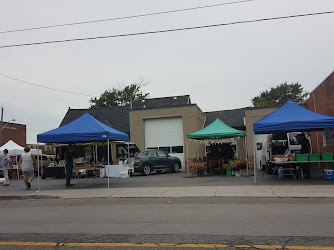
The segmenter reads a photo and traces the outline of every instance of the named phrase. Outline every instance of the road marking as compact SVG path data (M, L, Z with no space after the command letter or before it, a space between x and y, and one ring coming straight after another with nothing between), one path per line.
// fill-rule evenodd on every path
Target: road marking
M253 247L261 249L282 249L283 247L284 246L276 245L252 245Z
M334 247L310 246L291 246L269 245L242 245L208 244L187 244L165 243L96 243L92 242L82 243L67 243L47 242L0 242L0 246L8 245L15 246L59 246L59 247L63 246L82 247L159 247L164 248L168 247L173 248L224 248L228 247L243 248L248 248L269 249L279 249L304 250L334 250Z
M313 246L307 247L309 246L287 246L284 248L288 249L303 250L333 250L334 248L334 247L327 247Z
M0 245L4 245L19 246L57 246L57 243L55 242L0 242Z

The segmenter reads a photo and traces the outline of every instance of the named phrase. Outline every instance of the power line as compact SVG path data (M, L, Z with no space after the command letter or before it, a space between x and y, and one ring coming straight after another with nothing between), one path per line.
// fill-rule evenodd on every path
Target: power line
M64 90L48 87L41 85L29 82L12 77L2 74L0 74L0 76L17 81L27 84L43 88L50 90L66 93L71 94L86 96L91 97L96 97L96 96L85 94L74 92Z
M0 34L6 33L10 33L27 31L44 29L60 27L78 25L93 23L112 21L118 20L135 18L151 16L158 15L187 11L200 9L209 8L227 5L237 4L246 2L257 1L255 0L243 0L239 1L224 3L209 5L179 9L167 11L157 12L153 13L141 14L136 15L119 17L103 19L77 22L69 23L52 25L35 27L19 29L14 30L0 31Z
M327 12L322 12L302 14L286 16L259 19L253 20L239 21L227 23L214 24L210 25L199 26L191 27L180 28L164 30L153 31L133 33L114 35L102 36L82 38L67 39L63 40L58 40L41 42L27 43L23 44L19 44L0 46L0 49L5 48L27 46L46 44L59 43L78 41L93 40L111 38L122 37L133 36L153 34L162 33L174 32L178 31L191 30L199 29L216 27L221 26L226 26L238 24L252 23L266 21L271 21L275 20L293 18L311 16L319 15L330 14L334 13L334 11L325 11Z

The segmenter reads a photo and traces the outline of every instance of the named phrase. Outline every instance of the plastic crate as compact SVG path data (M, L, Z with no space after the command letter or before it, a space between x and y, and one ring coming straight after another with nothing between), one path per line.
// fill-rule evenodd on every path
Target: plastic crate
M226 172L227 176L233 176L232 173L232 169L226 169Z
M331 153L327 153L329 154L321 154L321 160L326 161L332 161L333 159L333 154Z
M324 169L324 179L329 180L330 180L334 179L334 170L326 169Z
M296 154L295 157L296 161L308 161L309 155L307 154Z
M308 158L309 156L309 161L320 161L320 154L309 154L309 155Z

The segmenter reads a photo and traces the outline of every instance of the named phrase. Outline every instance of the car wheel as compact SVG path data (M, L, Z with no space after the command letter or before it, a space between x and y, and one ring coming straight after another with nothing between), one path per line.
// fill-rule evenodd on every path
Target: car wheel
M175 173L179 171L180 170L180 166L179 163L175 163L172 169L173 172Z
M145 175L149 175L151 173L151 169L150 165L146 164L145 164L143 168L143 170L142 174Z

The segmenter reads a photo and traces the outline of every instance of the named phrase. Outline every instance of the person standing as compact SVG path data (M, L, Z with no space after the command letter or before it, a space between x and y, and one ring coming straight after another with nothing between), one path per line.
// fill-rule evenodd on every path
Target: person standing
M3 186L9 186L8 167L9 169L11 158L10 160L10 155L8 154L8 150L6 149L4 149L4 153L5 157L3 159L3 163L2 163L4 175L5 181L2 185Z
M65 155L65 161L66 179L66 187L70 187L74 185L70 183L71 181L72 174L73 170L73 166L74 150L72 145L69 145L68 149L66 151L64 157Z
M24 153L22 153L18 165L18 172L20 171L21 165L22 167L22 174L24 178L25 186L26 184L26 189L30 189L31 187L31 183L33 179L34 175L34 166L37 166L36 162L35 157L30 151L30 149L27 145L24 149Z
M311 153L311 149L309 140L306 137L304 133L301 133L296 136L298 142L301 146L301 154L306 154ZM300 174L301 174L301 169L304 174L305 174L306 178L310 179L311 175L310 170L310 164L306 163L302 164L300 164L300 168L297 174L296 178L298 179Z
M213 156L211 150L211 149L209 146L207 149L206 159L207 167L207 172L208 174L212 174L212 164Z

